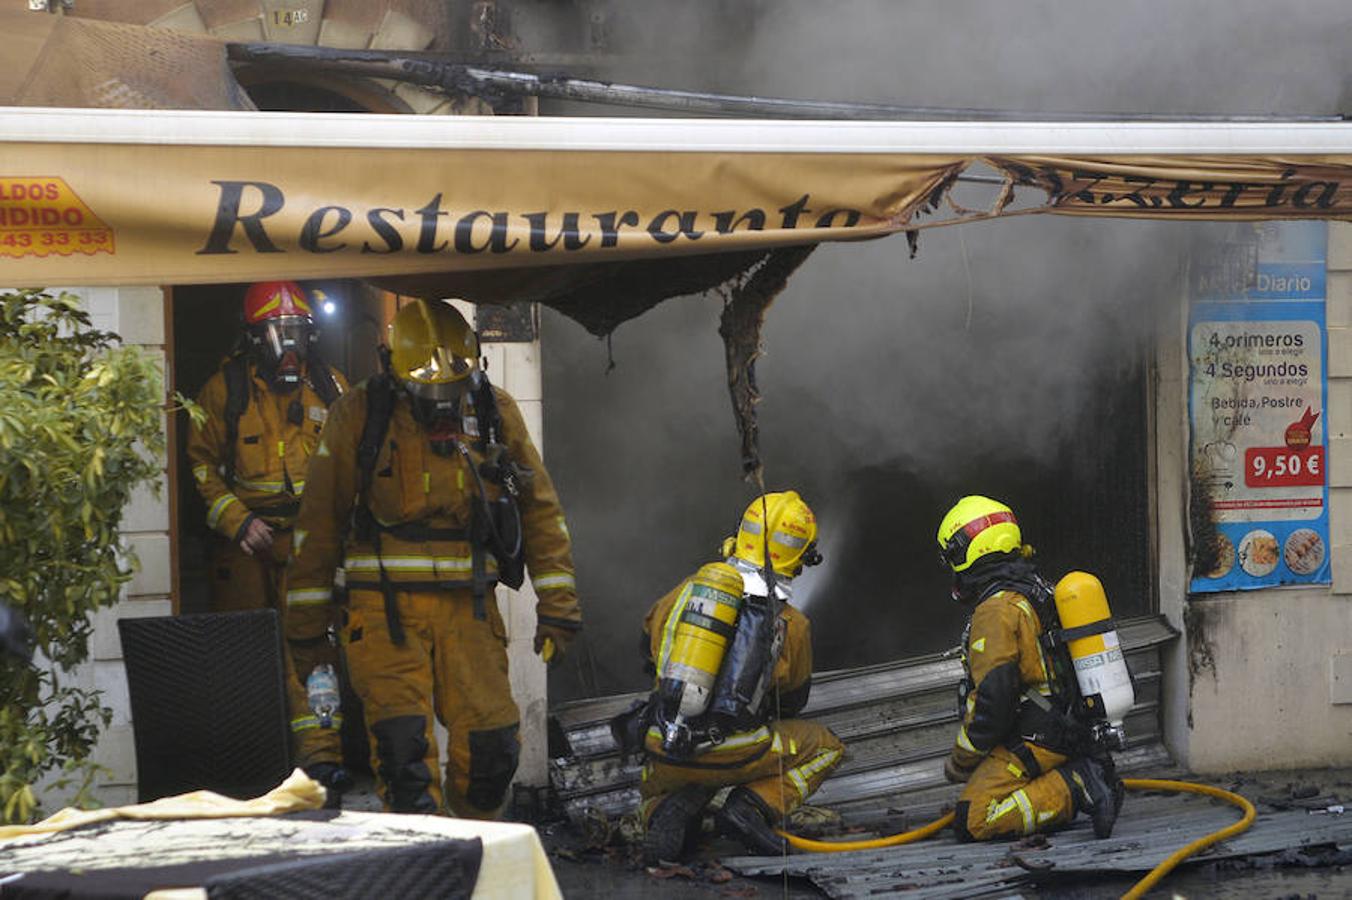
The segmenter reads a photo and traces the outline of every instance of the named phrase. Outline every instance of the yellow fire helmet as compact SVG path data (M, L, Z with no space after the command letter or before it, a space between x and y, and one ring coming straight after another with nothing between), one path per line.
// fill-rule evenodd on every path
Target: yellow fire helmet
M478 366L479 347L477 336L460 312L449 301L416 299L402 306L395 315L389 327L390 364L392 372L413 394L431 399L446 399L459 393Z
M731 555L761 568L765 562L765 551L768 545L771 567L776 573L788 577L795 577L805 562L804 557L813 546L817 536L817 526L813 512L795 491L773 492L758 497L749 504L743 516ZM766 529L768 522L768 540Z
M1008 506L990 498L974 495L961 498L942 519L937 535L941 562L956 572L962 572L983 556L990 554L1002 554L1020 550L1022 546L1021 531L1012 511Z

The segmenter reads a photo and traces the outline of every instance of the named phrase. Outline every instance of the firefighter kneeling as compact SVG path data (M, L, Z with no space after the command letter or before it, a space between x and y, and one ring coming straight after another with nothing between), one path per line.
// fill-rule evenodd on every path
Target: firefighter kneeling
M963 640L965 678L960 697L962 724L944 771L950 782L966 782L955 811L954 830L961 841L1029 835L1061 826L1081 811L1090 815L1097 838L1110 836L1124 794L1108 750L1123 748L1122 717L1133 703L1132 688L1100 583L1091 575L1075 571L1054 588L1037 572L1010 507L982 496L963 497L942 520L937 536L942 562L955 573L954 598L973 608Z
M734 786L715 818L721 831L740 840L755 853L780 854L786 847L774 831L788 813L803 803L843 758L843 745L828 729L816 723L788 718L805 708L810 689L812 668L810 626L807 616L790 606L793 577L821 559L815 548L816 524L812 512L794 491L766 494L748 506L736 537L725 543L726 562L709 563L656 603L645 619L644 650L655 667L656 687L642 713L630 721L648 725L641 739L647 755L641 787L645 863L677 859L698 831L704 808L722 787Z

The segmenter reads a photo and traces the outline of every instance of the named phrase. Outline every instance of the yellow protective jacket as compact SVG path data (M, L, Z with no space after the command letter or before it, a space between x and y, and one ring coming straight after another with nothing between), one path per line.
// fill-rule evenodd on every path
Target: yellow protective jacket
M773 699L770 704L771 718L786 718L796 715L805 707L811 690L812 662L811 625L807 616L787 603L780 603L780 621L785 629L785 638L774 669L773 684L778 693L777 715ZM690 579L686 579L651 606L644 620L642 642L646 660L655 672L655 687L659 681L664 637L670 625L673 629L680 612L673 608Z
M1005 589L981 601L972 613L963 652L968 679L962 722L952 752L952 763L961 770L970 771L996 746L1003 746L1012 739L1040 737L1039 745L1059 743L1052 736L1060 730L1056 718L1025 698L1029 690L1049 699L1053 697L1052 675L1039 639L1044 629L1033 604L1022 594Z
M295 518L298 499L306 488L306 465L316 446L329 410L307 378L298 389L284 394L271 390L252 362L247 363L249 402L240 417L234 451L234 481L227 482L227 382L225 370L228 361L209 378L196 400L207 415L204 423L189 429L187 451L196 485L207 506L208 525L228 539L239 540L251 514L262 518L273 526L289 527ZM339 391L347 391L347 382L339 371L329 370ZM299 402L300 423L288 419L288 408Z
M439 456L414 416L411 403L404 391L397 391L388 429L372 469L368 495L361 499L358 451L367 416L367 381L335 402L308 471L306 489L293 539L293 558L288 572L288 638L302 640L318 637L332 620L332 590L335 568L344 566L348 588L380 590L380 563L394 590L458 590L472 587L472 548L468 538L476 483L461 453ZM502 437L514 462L532 474L522 480L518 500L524 533L526 563L538 597L537 614L541 623L571 630L581 626L569 536L559 499L513 398L494 387L502 422ZM483 458L475 447L478 436L470 396L462 399L463 442L477 469ZM365 506L380 525L378 558L373 537L348 528L359 503ZM485 488L490 500L500 495L500 488L485 479ZM490 554L485 562L490 576L496 571Z

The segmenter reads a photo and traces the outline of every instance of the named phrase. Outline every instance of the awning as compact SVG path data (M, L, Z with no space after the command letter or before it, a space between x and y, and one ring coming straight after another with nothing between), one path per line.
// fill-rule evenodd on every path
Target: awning
M759 473L753 369L764 312L811 247L823 241L862 240L961 222L1034 214L1189 219L1352 218L1352 123L878 122L410 116L104 109L0 108L0 285L179 284L288 279L368 278L410 294L494 303L537 301L557 307L601 335L665 298L726 286L722 327L746 473ZM985 198L966 198L973 185L987 190Z
M1352 218L1352 123L1224 124L729 121L725 120L367 116L210 111L0 109L0 284L114 284L243 282L284 273L294 278L400 276L433 291L446 274L544 267L538 278L519 274L485 281L504 293L532 292L551 268L724 253L880 237L954 222L1040 213L1194 219ZM956 180L977 171L993 183L989 200L974 208L953 201Z

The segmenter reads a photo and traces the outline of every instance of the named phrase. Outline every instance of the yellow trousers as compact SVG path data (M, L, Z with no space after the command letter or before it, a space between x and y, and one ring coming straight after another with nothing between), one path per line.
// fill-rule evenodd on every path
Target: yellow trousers
M291 532L277 532L269 552L253 555L246 554L235 541L217 540L213 555L211 586L212 608L216 613L260 609L274 609L285 615L286 565L291 546ZM341 716L335 718L330 728L323 728L309 708L305 686L297 670L308 673L318 662L337 658L332 648L324 644L292 647L285 639L282 643L287 703L289 707L293 754L297 765L304 766L320 763L342 764Z
M519 714L509 687L505 626L490 596L484 620L474 618L470 590L394 592L405 639L402 645L393 644L388 630L384 597L378 590L351 589L347 624L343 635L351 681L363 702L378 787L386 807L394 812L447 813L468 818L497 818L519 760ZM449 745L444 784L438 784L439 752L433 722L438 721L449 731Z
M732 735L719 745L688 760L670 759L660 754L660 736L655 728L649 731L645 743L648 753L640 787L642 799L641 810L645 823L664 797L690 783L716 788L740 784L753 791L771 809L782 817L805 802L843 758L844 746L827 727L810 721L789 719L771 723L756 730Z
M976 767L961 793L955 813L955 829L960 839L981 840L1024 836L1049 829L1072 819L1075 813L1074 802L1064 778L1056 769L1067 761L1067 757L1034 744L1023 744L1028 753L1023 757L1003 747L996 747Z

